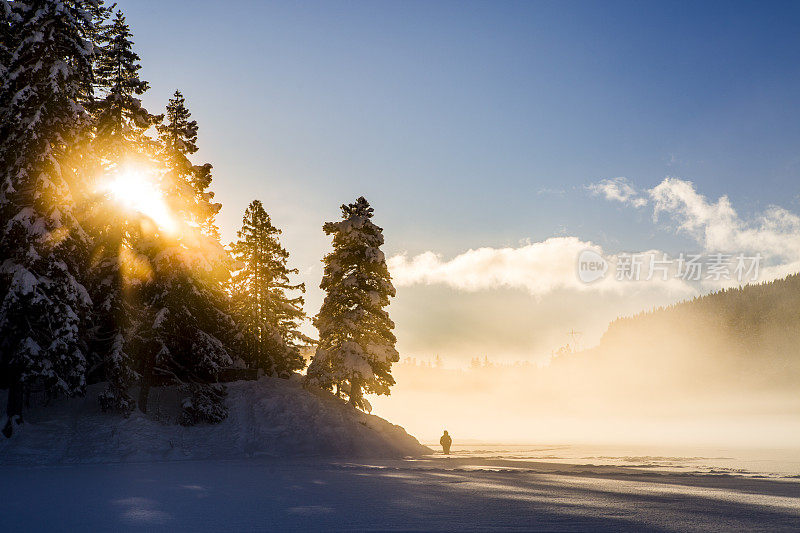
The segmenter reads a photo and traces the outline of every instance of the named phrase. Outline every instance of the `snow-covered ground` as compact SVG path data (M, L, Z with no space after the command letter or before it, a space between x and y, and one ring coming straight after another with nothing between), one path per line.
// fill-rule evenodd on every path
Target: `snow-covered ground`
M150 416L146 417L136 410L129 418L101 413L95 398L104 385L92 385L86 397L58 401L45 408L35 408L24 412L25 423L12 439L0 438L0 464L39 464L92 463L224 459L270 456L275 457L309 456L326 457L399 457L424 454L430 451L402 429L378 417L359 412L326 392L305 390L298 381L263 377L260 381L229 383L227 401L229 417L221 424L184 427L171 422L179 410L180 400L173 388L155 388L151 393Z
M428 457L419 459L351 461L260 458L230 461L193 461L0 467L0 531L129 531L216 531L411 530L485 531L490 530L605 531L797 531L800 526L800 483L791 480L759 479L729 475L663 473L608 466L585 466L492 459Z
M577 447L456 446L453 457L432 454L401 428L377 417L361 414L327 393L305 391L297 381L266 379L229 385L230 418L220 425L185 428L166 422L177 413L178 399L174 391L156 389L150 419L137 413L126 419L98 412L94 388L86 398L58 402L48 408L26 411L26 425L10 440L0 439L0 531L193 531L435 530L456 531L516 530L579 531L800 531L800 472L792 454L771 461L745 462L735 456L674 456L638 455Z

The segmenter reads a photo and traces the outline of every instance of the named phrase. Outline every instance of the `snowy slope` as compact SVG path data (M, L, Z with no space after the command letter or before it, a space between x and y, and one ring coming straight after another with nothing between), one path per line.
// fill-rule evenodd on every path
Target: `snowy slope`
M426 454L431 452L401 428L378 417L359 412L327 392L305 390L297 380L264 378L254 382L229 383L226 402L230 410L228 418L222 424L185 427L157 419L169 419L168 406L178 403L173 390L155 388L150 398L162 398L157 409L151 408L150 419L137 411L128 418L102 413L97 406L96 398L104 385L92 386L85 398L62 400L48 407L28 410L25 414L25 424L12 439L0 438L0 464L47 464L226 459L266 456L285 457L296 456L345 457L397 457Z

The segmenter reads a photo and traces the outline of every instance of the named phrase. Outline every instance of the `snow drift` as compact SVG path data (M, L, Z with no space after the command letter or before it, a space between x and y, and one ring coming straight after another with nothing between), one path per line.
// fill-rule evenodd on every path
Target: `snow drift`
M220 424L185 427L170 422L170 404L178 404L174 388L154 388L152 393L159 405L146 416L136 410L129 418L101 412L96 399L104 384L91 386L86 397L60 400L50 406L30 409L25 412L25 423L11 439L0 439L0 464L42 464L128 462L243 458L248 457L297 457L304 456L368 458L414 456L432 452L403 429L379 417L362 413L328 392L305 390L298 379L263 378L257 381L228 384L228 418Z

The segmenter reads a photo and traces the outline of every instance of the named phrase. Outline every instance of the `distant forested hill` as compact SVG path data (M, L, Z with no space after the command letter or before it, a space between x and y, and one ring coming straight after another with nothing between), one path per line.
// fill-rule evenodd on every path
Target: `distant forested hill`
M641 397L683 394L682 399L716 396L722 393L753 391L762 394L796 392L800 386L800 273L779 280L722 291L613 321L597 347L581 352L557 357L550 366L554 375L573 378L598 392L613 389L621 394L634 392L641 393Z
M644 329L659 335L675 333L675 328L684 332L692 331L703 337L709 331L724 332L731 339L753 348L758 348L761 353L766 347L777 354L787 350L800 348L798 341L800 337L800 274L794 274L780 280L724 290L651 311L640 313L631 317L620 318L612 322L602 340L602 344L611 344L623 340L633 332L640 332Z

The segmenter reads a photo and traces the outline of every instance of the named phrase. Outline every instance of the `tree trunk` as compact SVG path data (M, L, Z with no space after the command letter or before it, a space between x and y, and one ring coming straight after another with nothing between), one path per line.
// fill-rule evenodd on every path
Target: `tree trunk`
M362 394L361 387L361 379L358 375L353 375L350 381L350 392L349 403L355 407L359 407Z
M4 435L8 438L12 437L14 423L22 423L23 396L24 390L22 383L14 382L9 387L6 411L8 420L2 431Z
M141 374L139 398L138 401L138 407L141 412L145 414L147 413L149 394L152 383L153 368L155 363L155 355L148 355L143 362Z

